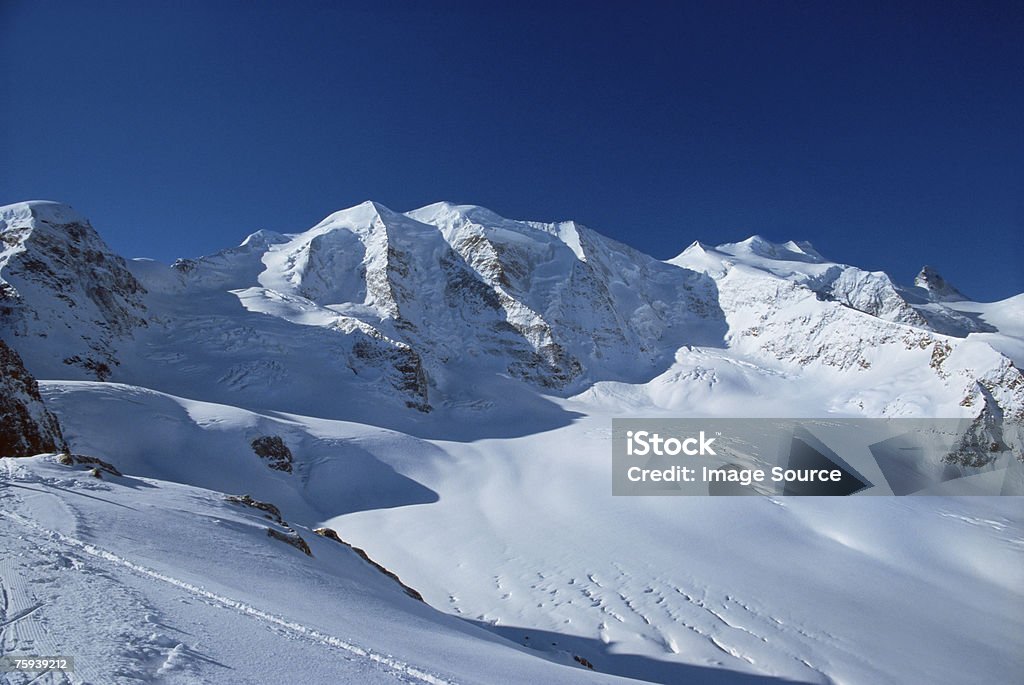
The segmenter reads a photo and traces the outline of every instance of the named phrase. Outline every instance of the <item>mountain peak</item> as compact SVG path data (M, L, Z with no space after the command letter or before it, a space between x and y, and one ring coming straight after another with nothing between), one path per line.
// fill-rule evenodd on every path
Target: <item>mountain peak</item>
M407 212L405 215L420 222L438 226L449 225L467 222L486 225L495 225L511 223L518 223L501 216L489 209L478 205L466 204L458 204L447 201L441 201Z
M37 222L42 222L54 225L66 225L74 223L89 223L86 219L69 205L58 202L46 200L35 200L16 203L0 207L0 229L11 227L24 227Z
M714 247L695 239L681 254L702 252L706 252L710 250L714 250Z
M246 237L239 246L260 248L264 248L271 245L283 243L289 241L288 237L277 232L265 229L259 229Z
M826 261L825 259L809 241L793 241L791 240L783 244L784 247L793 252L801 253L821 261Z
M914 285L925 290L934 301L960 301L969 299L948 282L944 278L935 268L925 264L915 278Z
M336 228L365 230L371 227L378 219L384 221L402 216L380 203L371 200L367 200L357 205L334 212L325 218L310 230L317 231L323 229L332 229Z
M781 261L791 261L813 263L820 263L826 261L808 241L788 241L784 243L775 243L757 234L755 234L742 241L720 245L715 250L734 256L750 255L766 259Z

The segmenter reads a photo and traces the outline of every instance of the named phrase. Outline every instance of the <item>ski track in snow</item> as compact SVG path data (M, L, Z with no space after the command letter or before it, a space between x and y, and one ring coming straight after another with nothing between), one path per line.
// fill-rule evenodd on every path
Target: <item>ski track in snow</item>
M10 491L14 487L11 466L6 460L0 460L7 472L7 482L0 490L1 518L17 525L32 534L16 536L0 527L0 538L7 553L0 560L0 654L65 655L42 621L33 620L33 615L57 597L55 583L47 587L55 592L43 600L27 584L46 585L47 579L18 566L17 558L28 554L25 541L31 546L31 551L52 561L59 568L76 571L81 575L70 584L78 590L76 596L98 597L97 584L111 584L117 581L102 570L88 567L77 555L66 553L68 548L150 579L157 580L236 613L259 621L308 641L343 651L357 658L383 667L403 681L443 685L458 685L455 681L441 677L399 660L231 598L213 592L136 563L89 543L40 525L12 510L20 499ZM137 649L118 665L123 669L113 675L150 681L170 668L180 667L173 662L190 656L182 643L154 634L153 645L133 645ZM75 673L51 672L39 674L27 673L5 674L11 684L110 682L106 675L89 666L91 659L77 658ZM105 605L102 611L105 617L146 615L152 619L153 611L150 607L136 606L114 613ZM121 587L102 594L102 602L107 605L112 597L125 594ZM60 594L69 593L68 573L60 577ZM17 585L7 579L27 577L25 585ZM139 672L138 666L148 666L147 672ZM132 597L133 603L141 604L138 598ZM45 486L46 482L30 481ZM12 553L20 547L21 554Z

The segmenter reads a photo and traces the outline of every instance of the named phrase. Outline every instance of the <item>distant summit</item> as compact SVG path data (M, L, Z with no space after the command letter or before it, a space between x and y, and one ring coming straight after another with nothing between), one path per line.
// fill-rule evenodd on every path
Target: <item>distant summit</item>
M945 302L964 301L969 299L943 278L934 267L925 265L915 278L914 285L927 291L933 301Z

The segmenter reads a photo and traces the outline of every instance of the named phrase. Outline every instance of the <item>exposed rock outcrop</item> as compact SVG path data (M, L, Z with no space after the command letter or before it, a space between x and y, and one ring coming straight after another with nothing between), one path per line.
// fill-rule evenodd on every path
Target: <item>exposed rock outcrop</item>
M301 551L308 556L312 556L312 552L304 539L295 532L282 532L268 527L267 532L269 537L276 539L292 546Z
M267 526L267 536L278 540L298 549L308 556L312 556L312 552L307 542L282 518L280 510L273 504L256 500L246 493L240 496L230 495L225 496L226 501L256 509L263 512L264 517L279 525L280 529L271 526Z
M927 291L932 301L942 302L962 301L968 299L961 292L944 279L942 275L933 267L925 265L915 278L914 285Z
M109 380L120 363L117 352L118 344L130 338L135 330L148 325L143 287L130 272L124 259L112 252L88 221L66 205L50 202L26 202L0 208L0 335L18 351L33 372L51 377Z
M348 547L361 558L382 574L386 575L400 585L407 595L421 602L425 601L419 592L402 582L399 576L382 565L371 559L367 553L362 549L354 546L340 538L334 529L326 527L315 528L313 533L332 540Z
M23 457L43 453L67 450L57 419L44 407L36 379L27 370L18 354L0 339L0 456Z
M110 463L95 457L64 452L58 458L58 462L66 466L79 465L89 466L91 471L101 471L116 476L121 476L123 475L114 465Z
M247 494L242 495L229 495L225 496L226 501L244 505L264 512L265 517L281 525L285 525L285 521L282 518L280 510L273 504L256 500Z
M251 446L256 455L267 461L267 466L272 469L292 473L293 455L280 436L272 436L261 436L252 440Z

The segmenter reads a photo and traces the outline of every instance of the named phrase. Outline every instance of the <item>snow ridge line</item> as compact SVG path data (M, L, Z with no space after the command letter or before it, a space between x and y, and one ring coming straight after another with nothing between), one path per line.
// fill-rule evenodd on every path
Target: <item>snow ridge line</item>
M227 608L258 618L329 646L341 649L378 663L403 675L410 676L430 685L458 685L455 681L445 679L426 672L392 657L375 652L293 621L285 619L242 602L211 592L200 587L135 563L88 543L40 526L29 519L10 512L0 512L0 515L24 526L49 535L92 556L121 565L133 571L175 586L195 595L211 600Z

